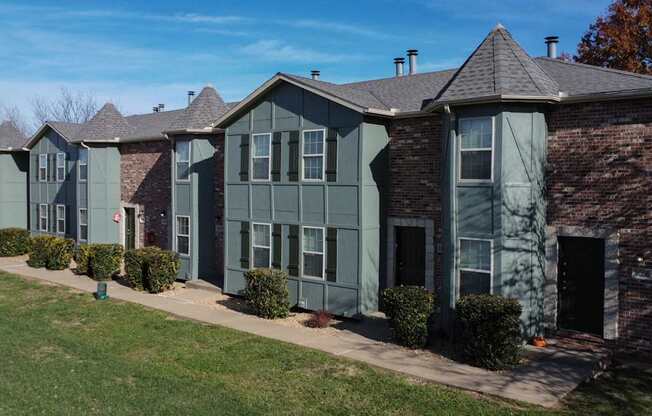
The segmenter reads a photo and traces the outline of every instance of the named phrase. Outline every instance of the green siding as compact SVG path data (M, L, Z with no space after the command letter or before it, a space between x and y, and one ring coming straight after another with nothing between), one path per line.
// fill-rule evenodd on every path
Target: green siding
M11 152L6 153L0 152L0 228L16 227L26 229L28 228L28 184L29 154L26 152Z
M89 243L120 243L120 223L113 221L113 216L120 211L121 190L120 185L120 154L117 146L98 146L89 148L88 207L88 215Z

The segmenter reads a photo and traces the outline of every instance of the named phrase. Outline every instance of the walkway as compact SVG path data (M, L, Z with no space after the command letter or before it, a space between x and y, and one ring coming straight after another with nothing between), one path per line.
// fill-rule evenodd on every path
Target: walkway
M323 351L331 354L365 362L378 367L399 372L411 376L454 387L548 407L555 407L561 398L572 390L581 382L591 377L599 367L600 357L590 353L549 348L543 349L527 348L528 363L514 370L499 373L491 372L452 361L435 354L409 350L383 341L380 337L369 336L369 323L365 320L359 323L351 323L344 329L337 331L326 331L297 327L289 327L230 309L224 308L217 310L204 300L211 293L198 289L185 289L174 295L155 295L138 292L114 282L110 282L108 292L111 298L137 303L152 308L168 312L178 317L219 325L246 332ZM0 270L92 293L96 288L96 282L86 277L73 274L70 270L52 271L31 268L26 265L23 258L0 258Z

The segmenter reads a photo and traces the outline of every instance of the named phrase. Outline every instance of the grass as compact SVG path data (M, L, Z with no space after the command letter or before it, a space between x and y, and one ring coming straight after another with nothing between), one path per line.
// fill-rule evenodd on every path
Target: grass
M616 373L605 383L589 383L565 403L566 408L555 412L516 403L493 399L414 380L349 360L332 357L323 353L219 327L175 319L164 313L117 301L95 301L89 294L27 281L0 271L0 415L64 414L169 415L191 414L250 415L294 414L299 415L543 415L590 414L595 399L601 414L622 414L622 402L636 402L625 409L639 413L650 408L650 390L644 400L638 401L635 392L624 386L635 386L641 393L651 378L639 379L628 373ZM609 398L626 389L628 393L614 402Z

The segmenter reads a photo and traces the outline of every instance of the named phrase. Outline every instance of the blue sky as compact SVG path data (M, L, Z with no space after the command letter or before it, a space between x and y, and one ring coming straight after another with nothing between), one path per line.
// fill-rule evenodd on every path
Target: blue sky
M498 7L493 1L380 0L370 1L164 1L100 1L15 2L0 0L0 103L29 112L31 97L56 95L61 87L95 94L101 102L112 100L126 114L149 112L156 103L165 103L167 108L183 107L188 89L197 90L208 83L213 84L227 101L239 100L278 71L307 75L311 69L321 69L323 81L341 82L392 76L394 57L403 56L408 48L419 48L419 71L430 71L459 66L498 21L502 23L531 55L545 55L544 36L553 34L561 37L560 51L574 52L582 34L593 20L607 9L608 0L503 1Z

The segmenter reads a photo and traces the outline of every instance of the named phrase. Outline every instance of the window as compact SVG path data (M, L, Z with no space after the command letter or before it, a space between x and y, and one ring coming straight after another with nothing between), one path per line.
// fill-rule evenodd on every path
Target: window
M324 176L324 142L325 130L311 130L303 132L303 180L323 180Z
M82 148L79 151L79 181L83 182L87 181L88 177L88 149Z
M271 133L264 134L253 134L253 141L252 164L252 180L270 180L270 174L271 165L270 161L271 141Z
M56 158L56 178L57 182L61 182L65 181L65 169L66 165L65 160L66 156L65 153L57 153Z
M190 156L190 141L177 141L176 144L176 174L177 180L181 181L185 181L189 180Z
M271 224L252 223L253 240L252 241L252 248L253 268L271 268Z
M493 117L486 117L484 118L478 118L460 119L459 145L460 153L459 159L460 167L459 176L460 180L483 181L491 181L493 177L492 172L493 159L492 155L493 151Z
M88 239L88 210L86 209L80 209L79 212L79 240L82 241L87 241Z
M60 234L65 234L66 227L66 223L65 219L66 211L65 205L57 205L56 208L56 232Z
M39 207L39 230L43 232L47 232L48 230L48 205L46 204L40 204Z
M190 255L190 217L186 216L176 216L177 252L183 255Z
M315 227L303 227L303 275L308 277L323 278L324 276L324 229Z
M39 159L38 180L41 182L46 182L47 180L48 159L48 155L46 154L41 154L39 155Z
M459 297L470 294L491 293L492 267L492 244L491 240L474 239L460 239L459 242Z

